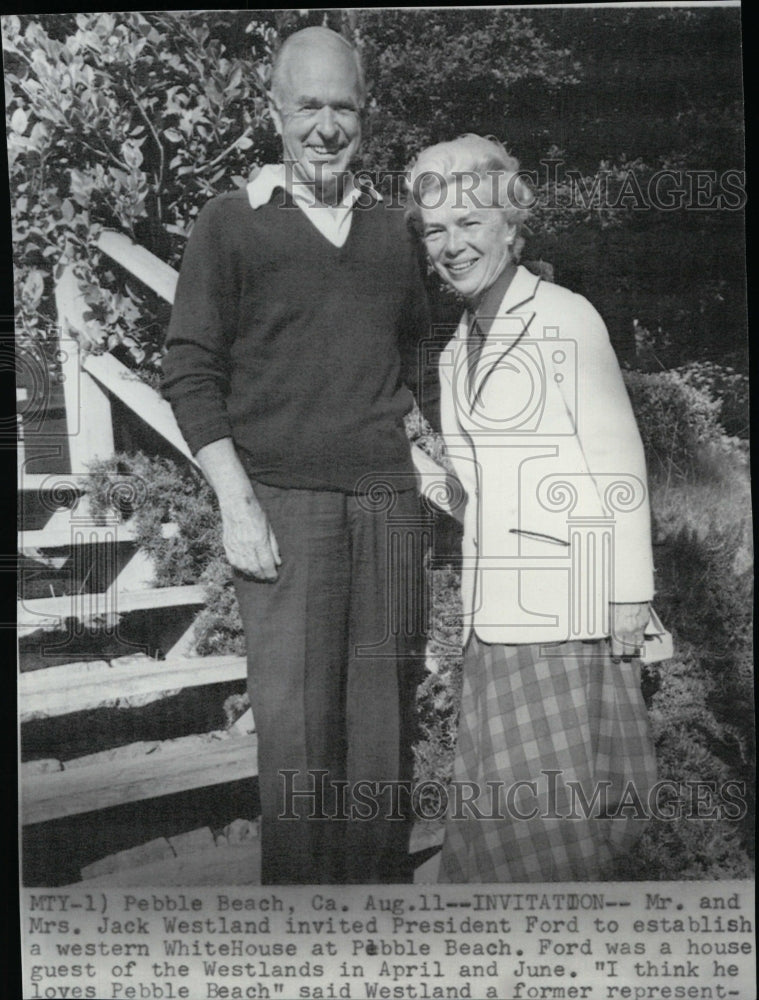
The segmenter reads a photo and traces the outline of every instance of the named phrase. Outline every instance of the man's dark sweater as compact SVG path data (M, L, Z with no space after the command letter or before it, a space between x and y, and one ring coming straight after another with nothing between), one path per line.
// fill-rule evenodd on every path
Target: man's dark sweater
M350 232L342 249L329 242L279 188L269 203L253 211L244 190L212 199L200 212L184 255L167 342L164 391L193 454L215 440L231 436L251 477L273 486L353 492L365 475L409 474L412 470L403 420L413 401L401 378L414 376L416 343L428 333L428 316L418 260L401 213L378 202L354 208ZM402 373L402 354L409 358L408 371Z

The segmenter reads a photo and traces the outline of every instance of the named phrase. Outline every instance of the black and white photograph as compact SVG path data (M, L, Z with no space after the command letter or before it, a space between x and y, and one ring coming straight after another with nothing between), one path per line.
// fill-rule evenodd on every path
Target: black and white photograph
M2 14L13 312L3 330L16 393L17 513L18 838L23 996L168 1000L449 997L506 1000L706 1000L754 997L755 743L742 7L725 2L21 13Z

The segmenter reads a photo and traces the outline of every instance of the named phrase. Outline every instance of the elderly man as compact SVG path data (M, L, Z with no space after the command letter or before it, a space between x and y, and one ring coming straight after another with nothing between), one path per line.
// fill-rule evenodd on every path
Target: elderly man
M264 166L246 189L214 198L200 212L185 253L167 342L165 390L189 445L219 498L225 549L232 568L248 647L249 689L257 730L262 823L262 883L267 884L401 881L407 859L408 819L389 783L409 779L415 665L418 661L420 622L410 620L409 579L420 577L420 512L403 420L413 401L404 383L402 352L413 351L429 325L417 258L402 217L349 171L359 146L365 86L358 54L340 35L323 28L306 28L285 40L273 67L269 109L283 145L283 164Z

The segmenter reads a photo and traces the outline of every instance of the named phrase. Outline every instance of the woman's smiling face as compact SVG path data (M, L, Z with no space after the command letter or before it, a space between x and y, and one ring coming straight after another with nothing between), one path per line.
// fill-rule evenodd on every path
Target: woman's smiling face
M453 182L444 187L436 185L426 190L420 199L423 238L428 255L435 269L452 288L469 300L476 299L489 288L511 260L511 248L516 232L516 226L508 221L505 211L489 199L478 199L476 191L464 191L461 184Z

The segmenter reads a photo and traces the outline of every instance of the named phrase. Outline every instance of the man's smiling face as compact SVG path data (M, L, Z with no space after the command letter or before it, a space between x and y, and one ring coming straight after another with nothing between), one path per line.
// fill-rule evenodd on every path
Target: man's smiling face
M309 44L290 53L276 92L272 94L271 112L277 130L283 141L284 159L293 163L296 179L313 186L314 195L320 202L333 203L341 198L350 163L359 148L361 137L360 115L362 96L357 66L348 49Z

